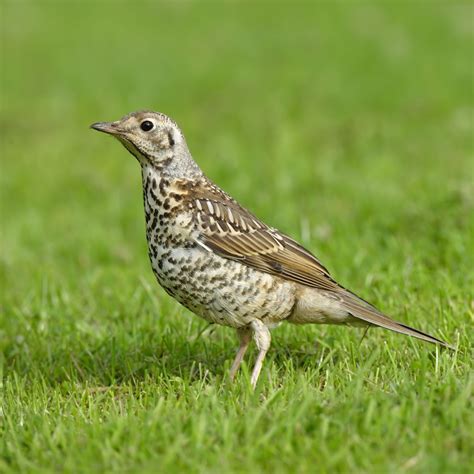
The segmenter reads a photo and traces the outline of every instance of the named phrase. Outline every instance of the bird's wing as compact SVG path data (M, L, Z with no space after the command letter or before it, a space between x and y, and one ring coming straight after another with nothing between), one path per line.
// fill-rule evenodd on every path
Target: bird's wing
M196 195L189 201L193 209L193 214L199 230L199 242L217 254L225 258L237 261L259 270L305 285L325 290L334 291L341 288L331 277L327 269L320 263L316 257L291 238L268 226L263 223L227 195L222 195L215 193L204 195Z
M264 272L317 289L333 292L351 315L367 323L375 325L397 332L452 348L449 344L425 333L393 320L373 306L334 281L325 267L319 262L317 258L291 238L272 228L268 227L217 187L203 189L195 188L189 197L188 205L193 211L193 215L199 231L198 242L206 248L225 258L237 261Z

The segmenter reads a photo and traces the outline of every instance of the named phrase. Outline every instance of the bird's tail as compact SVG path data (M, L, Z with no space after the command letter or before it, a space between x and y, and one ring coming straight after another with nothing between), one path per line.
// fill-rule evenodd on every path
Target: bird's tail
M401 323L393 320L381 312L371 305L350 292L348 292L343 295L343 304L352 316L368 323L374 325L396 332L410 336L432 343L439 344L450 349L454 349L454 347L447 343L435 337Z

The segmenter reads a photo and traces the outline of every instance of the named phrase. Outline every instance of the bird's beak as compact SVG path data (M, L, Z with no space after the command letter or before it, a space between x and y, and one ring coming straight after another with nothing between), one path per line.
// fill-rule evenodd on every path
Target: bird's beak
M116 135L120 133L120 130L118 126L119 122L98 122L91 125L89 127L98 131L113 135Z

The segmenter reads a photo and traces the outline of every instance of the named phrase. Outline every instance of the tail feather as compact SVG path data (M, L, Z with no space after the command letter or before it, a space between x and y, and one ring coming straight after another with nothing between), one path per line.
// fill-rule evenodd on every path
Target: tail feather
M439 344L450 349L454 349L454 347L443 341L435 337L401 323L393 320L368 303L349 293L343 297L343 303L352 316L369 323L392 331L410 336L432 343Z

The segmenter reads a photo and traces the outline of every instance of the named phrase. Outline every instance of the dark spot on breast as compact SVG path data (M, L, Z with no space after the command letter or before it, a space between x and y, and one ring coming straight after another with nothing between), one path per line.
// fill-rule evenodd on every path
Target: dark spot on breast
M168 180L162 179L161 179L159 183L159 186L160 194L164 195L162 196L166 195L166 191L165 188L169 186L169 184Z

